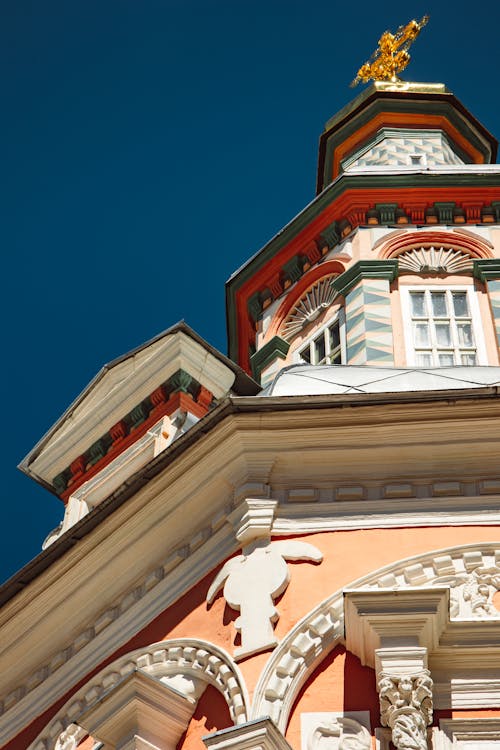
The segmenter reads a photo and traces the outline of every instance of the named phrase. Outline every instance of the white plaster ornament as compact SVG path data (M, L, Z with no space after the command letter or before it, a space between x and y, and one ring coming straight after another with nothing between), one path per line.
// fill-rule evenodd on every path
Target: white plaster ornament
M274 647L278 642L274 634L273 625L280 617L272 601L285 591L291 578L286 560L321 562L322 554L316 547L305 542L290 540L272 542L267 538L259 538L242 547L242 553L226 562L215 578L207 593L207 602L211 604L219 590L224 586L223 595L229 605L241 613L235 622L235 629L241 633L241 647L235 650L235 658L241 658Z
M367 729L355 720L347 717L334 717L332 719L322 722L313 730L308 739L307 746L307 750L370 750L371 746L371 736Z

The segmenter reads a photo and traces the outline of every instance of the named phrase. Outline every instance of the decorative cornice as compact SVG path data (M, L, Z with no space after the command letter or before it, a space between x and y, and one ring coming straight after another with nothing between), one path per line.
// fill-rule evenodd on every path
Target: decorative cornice
M284 736L268 717L263 717L239 726L223 729L202 739L209 750L293 750Z
M206 414L214 399L213 395L189 374L180 368L164 383L159 386L145 399L137 405L96 441L81 455L53 479L54 488L64 501L83 483L87 481L147 432L162 416L169 415L178 409L183 408L199 418Z
M317 185L318 194L339 172L340 163L356 152L360 145L370 139L375 140L378 132L383 127L390 127L398 130L410 128L425 129L433 128L442 130L460 151L466 161L489 163L495 158L497 142L493 137L463 106L450 92L436 93L381 91L371 87L328 122L320 139Z
M474 276L483 282L491 281L500 279L500 259L493 259L476 260L474 263Z
M390 282L394 280L398 274L398 265L396 260L360 260L345 272L332 281L332 286L337 290L339 294L345 297L363 278L375 279L386 279Z
M263 368L264 369L277 358L285 359L290 347L290 343L281 337L276 335L254 354L251 356L251 362L253 377L259 381Z
M433 683L428 669L423 669L419 672L404 674L394 674L382 671L378 675L378 687L381 712L381 724L391 728L393 745L399 750L427 750L427 728L432 722L432 689Z

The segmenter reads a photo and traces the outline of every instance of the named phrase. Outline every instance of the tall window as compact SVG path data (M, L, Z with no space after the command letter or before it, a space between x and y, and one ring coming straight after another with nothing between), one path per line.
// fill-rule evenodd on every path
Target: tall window
M420 288L405 289L407 296L407 317L411 321L406 331L408 352L410 363L417 366L445 366L474 365L482 363L482 343L479 339L479 313L473 290L469 288L447 288L437 287L426 289Z
M300 361L313 365L334 364L342 364L345 360L345 338L344 319L343 314L339 314L339 316L314 334L299 351L299 357Z

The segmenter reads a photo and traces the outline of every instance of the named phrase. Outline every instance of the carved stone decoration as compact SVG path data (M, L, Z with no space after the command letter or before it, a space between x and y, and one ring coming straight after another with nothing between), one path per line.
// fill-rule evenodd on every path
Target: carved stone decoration
M281 327L280 334L285 340L289 341L303 329L307 325L315 320L324 310L330 306L338 295L338 293L332 285L333 276L327 276L319 280L311 287L307 291L296 304L287 317Z
M492 600L494 593L500 589L500 568L496 566L479 566L470 573L439 577L434 580L433 585L438 586L446 585L450 587L450 618L465 617L498 618L500 613L493 605Z
M75 750L77 747L79 742L86 736L86 732L82 728L75 724L70 724L59 736L56 741L54 750Z
M398 750L427 750L427 728L432 722L432 681L429 670L425 669L420 672L410 675L394 675L383 672L379 674L378 684L382 725L390 727L392 731L392 742Z
M356 720L346 717L335 717L330 720L320 723L311 733L307 742L307 750L370 750L371 746L371 736L367 729Z
M228 604L241 613L235 622L235 629L241 633L241 647L235 650L235 657L239 658L274 647L278 642L274 635L273 624L278 620L279 614L272 601L285 591L290 579L290 574L285 560L321 562L322 554L317 548L308 543L292 540L272 542L269 537L255 539L242 547L242 553L226 562L215 578L207 593L207 602L211 604L219 590L224 587L224 596Z
M427 273L431 274L446 273L460 273L471 272L473 267L473 262L470 256L460 250L442 247L438 248L430 247L422 247L413 249L403 252L397 256L399 267L399 271L406 271L412 273Z
M87 710L100 701L115 687L139 670L172 688L182 695L195 701L205 685L211 685L221 693L227 702L232 721L237 725L245 724L248 720L248 709L249 701L243 678L233 659L222 649L214 644L198 639L173 639L162 641L123 655L107 666L82 686L57 713L30 746L30 750L73 750L70 740L74 735L79 742L82 736L77 733L83 731L74 722ZM55 747L56 741L61 743Z

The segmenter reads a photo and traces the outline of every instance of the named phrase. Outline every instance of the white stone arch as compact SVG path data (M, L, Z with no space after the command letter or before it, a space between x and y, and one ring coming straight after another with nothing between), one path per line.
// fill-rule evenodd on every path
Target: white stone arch
M234 725L246 723L249 717L249 699L243 676L231 656L221 648L207 641L191 638L161 641L125 654L103 669L70 698L27 750L73 750L82 735L76 722L81 714L124 678L138 670L157 678L172 678L172 685L175 689L188 695L195 689L194 682L214 686L225 697Z
M297 623L272 653L255 688L251 719L269 716L284 734L292 707L301 688L317 667L336 645L344 643L344 591L359 589L401 590L406 588L429 587L450 588L450 604L451 616L464 620L477 618L500 619L500 612L487 611L494 591L500 590L500 541L496 542L464 545L429 552L392 563L356 580L326 598ZM475 586L474 581L483 581L489 592L486 601L482 597L464 596L465 589ZM457 602L462 609L456 610Z

